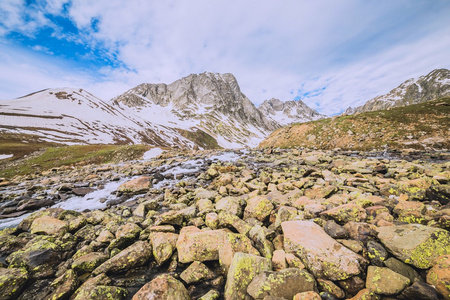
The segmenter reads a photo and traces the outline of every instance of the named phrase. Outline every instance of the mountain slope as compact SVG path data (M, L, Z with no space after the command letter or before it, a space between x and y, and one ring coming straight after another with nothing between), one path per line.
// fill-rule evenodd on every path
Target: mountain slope
M312 109L300 100L296 101L286 101L284 102L276 98L272 98L272 99L264 101L258 108L261 113L269 119L284 126L293 123L301 123L315 120L326 117L325 115L321 115L316 111Z
M0 101L0 133L6 135L22 136L27 137L31 136L43 142L48 142L66 144L128 144L145 143L162 146L191 146L195 145L189 140L184 138L175 130L152 124L135 116L127 114L121 109L103 101L84 90L80 89L64 88L60 89L49 89L34 93L17 99Z
M321 149L332 149L337 148L357 150L372 150L377 149L381 150L387 147L394 149L412 148L417 149L450 149L450 97L440 99L413 105L371 112L367 112L356 115L335 117L301 124L296 124L284 127L275 131L258 146L262 148L280 147L284 148L305 147L315 147Z
M112 99L113 104L122 108L126 111L136 115L143 119L151 120L152 123L189 131L200 130L208 134L218 141L219 146L229 148L247 146L255 146L273 130L279 127L278 123L271 121L264 117L241 91L235 77L231 74L218 74L206 72L201 74L193 74L169 84L151 84L145 83L138 86L117 97Z
M450 71L446 69L435 69L427 75L414 79L409 79L396 88L384 95L378 96L368 101L364 105L354 108L348 108L343 114L351 114L384 109L403 106L420 103L443 97L450 95Z

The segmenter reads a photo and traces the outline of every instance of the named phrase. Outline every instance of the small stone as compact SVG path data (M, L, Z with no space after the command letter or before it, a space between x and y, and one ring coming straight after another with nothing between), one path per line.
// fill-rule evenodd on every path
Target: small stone
M404 290L410 283L410 280L406 277L391 270L387 268L382 268L374 266L369 266L367 274L366 282L366 286L369 290L381 295L393 295L398 294Z
M381 298L373 292L366 288L361 290L353 297L348 300L378 300Z
M191 284L199 282L205 280L214 278L214 272L212 271L202 263L197 261L194 261L189 267L180 274L180 278L185 282L188 284Z
M274 272L275 271L277 271L288 268L287 267L286 254L284 250L275 250L273 253L272 262Z
M206 226L207 226L212 229L218 229L219 225L219 218L217 213L213 212L206 214L205 218L205 222Z
M324 228L325 232L333 238L336 239L344 239L348 237L348 233L343 226L339 225L333 220L328 220L324 226Z
M175 299L180 300L189 300L191 299L188 292L182 283L171 276L167 274L163 274L158 276L154 279L145 285L133 296L132 300L145 300L149 299L156 300L171 300Z
M382 245L378 243L373 241L369 241L367 244L367 253L370 260L372 264L377 266L382 267L384 262L388 256L388 253Z
M217 290L213 289L211 289L204 295L197 299L200 300L215 300L219 299L220 295L220 294Z
M345 298L345 292L334 283L331 281L323 279L317 279L317 281L318 287L320 291L329 293L330 294L339 299L341 299Z
M264 228L259 225L255 225L249 232L248 235L255 244L256 249L258 249L261 255L265 257L270 259L272 258L272 254L274 250L273 244L266 238L266 234L264 230Z

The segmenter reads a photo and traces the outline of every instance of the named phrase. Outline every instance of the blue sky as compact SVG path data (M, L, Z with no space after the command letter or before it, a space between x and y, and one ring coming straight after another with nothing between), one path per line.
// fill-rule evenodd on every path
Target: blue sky
M175 0L157 1L135 0L55 0L41 1L1 0L0 5L0 99L14 98L49 87L66 87L84 88L103 99L107 100L143 82L154 83L169 83L192 73L211 72L234 73L243 91L256 105L273 97L283 100L301 99L310 106L325 114L336 114L350 106L360 105L374 96L385 93L409 78L424 75L436 68L450 68L450 1L446 0L320 0L248 1L228 0Z

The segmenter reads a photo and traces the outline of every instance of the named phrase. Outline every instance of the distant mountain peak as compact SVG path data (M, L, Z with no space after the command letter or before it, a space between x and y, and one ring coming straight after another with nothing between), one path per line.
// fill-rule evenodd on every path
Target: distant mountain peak
M293 100L284 102L276 98L272 98L264 101L258 108L259 111L268 118L273 120L281 125L287 125L293 123L299 123L306 122L319 119L326 117L326 116L320 114L316 111L307 106L303 101L299 100Z
M420 103L443 97L450 95L450 70L446 69L435 69L426 75L415 78L408 79L397 87L393 89L387 94L378 96L368 101L362 106L347 109L343 114L351 114L386 109Z

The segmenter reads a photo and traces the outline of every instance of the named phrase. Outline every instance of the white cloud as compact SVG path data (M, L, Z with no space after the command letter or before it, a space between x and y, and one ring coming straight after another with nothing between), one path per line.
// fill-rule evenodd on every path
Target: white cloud
M450 6L444 0L411 2L401 0L393 2L388 0L373 2L353 0L337 1L309 1L287 0L282 2L269 0L227 1L193 0L189 1L103 0L73 0L67 7L67 14L80 30L80 35L74 36L55 28L55 34L60 38L87 44L97 48L104 47L108 55L115 55L128 69L110 69L94 70L100 77L90 76L88 72L58 67L58 59L46 60L59 76L53 82L74 86L70 79L106 99L110 98L142 82L171 82L189 74L207 71L233 73L239 81L242 91L256 104L273 97L289 101L298 95L326 88L321 94L305 99L306 103L324 113L336 113L350 106L358 105L374 96L388 91L409 77L422 75L438 67L450 67L448 59L450 24L448 17ZM4 20L3 31L22 30L26 35L43 26L53 26L42 12L63 16L64 0L49 1L36 12L27 12L22 1L3 0L0 5L0 11L5 7L11 11ZM20 67L14 73L17 78L3 76L12 87L15 79L23 88L27 83L22 78L30 78L29 89L37 85L31 78L46 78L42 82L50 84L53 73L35 69L24 77L18 75L26 70ZM24 10L32 21L29 25L24 20ZM10 62L9 67L13 68L15 62Z

